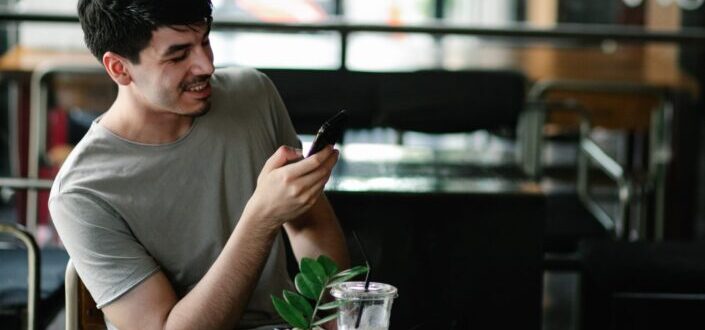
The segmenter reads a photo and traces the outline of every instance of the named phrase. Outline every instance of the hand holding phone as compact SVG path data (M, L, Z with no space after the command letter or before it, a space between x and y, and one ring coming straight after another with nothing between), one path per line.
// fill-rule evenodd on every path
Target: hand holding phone
M322 124L314 140L307 156L307 158L321 150L328 145L333 145L341 140L347 123L348 116L346 110L341 110L340 112Z

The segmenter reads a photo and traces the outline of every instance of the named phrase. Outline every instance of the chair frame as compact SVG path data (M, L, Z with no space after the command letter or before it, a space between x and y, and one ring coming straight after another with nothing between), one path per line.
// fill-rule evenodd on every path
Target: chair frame
M24 244L27 250L28 266L27 313L27 328L31 330L37 329L38 323L38 307L40 287L40 276L39 278L41 264L40 260L41 256L39 252L39 248L33 236L25 229L20 225L0 224L0 233L6 233L18 239Z
M72 261L69 259L66 269L65 276L65 330L77 330L81 329L90 330L105 329L105 320L101 311L97 309L95 303L77 273Z
M30 229L24 227L18 224L11 225L7 224L0 224L0 233L6 233L20 240L25 246L28 252L28 273L27 328L31 330L37 329L39 320L38 305L40 298L40 292L41 256L38 245ZM52 184L51 180L16 178L5 178L0 178L0 187L15 189L25 189L29 190L50 189Z
M71 260L69 260L67 264L65 275L65 329L70 330L79 329L79 325L78 321L79 319L78 300L79 278Z

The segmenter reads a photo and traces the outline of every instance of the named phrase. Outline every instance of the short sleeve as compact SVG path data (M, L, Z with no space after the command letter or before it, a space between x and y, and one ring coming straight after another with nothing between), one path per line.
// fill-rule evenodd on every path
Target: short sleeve
M79 276L100 308L112 302L158 271L159 267L155 261L137 240L122 217L105 202L89 194L77 193L62 193L50 198L49 207L53 221Z
M281 97L272 81L265 75L261 73L263 77L268 95L271 113L272 113L279 145L284 145L301 148L301 142L298 137L294 128L287 110Z

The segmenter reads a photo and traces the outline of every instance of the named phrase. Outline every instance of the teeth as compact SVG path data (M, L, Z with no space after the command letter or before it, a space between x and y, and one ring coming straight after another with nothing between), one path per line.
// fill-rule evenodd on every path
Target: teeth
M196 92L203 90L207 86L207 82L202 82L191 86L186 89L187 91Z

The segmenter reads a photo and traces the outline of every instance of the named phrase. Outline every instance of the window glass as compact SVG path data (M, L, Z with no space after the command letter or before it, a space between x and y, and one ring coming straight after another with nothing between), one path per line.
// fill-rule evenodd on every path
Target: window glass
M410 70L424 68L431 68L437 66L438 61L434 52L435 42L432 36L425 34L393 33L368 33L360 32L350 34L347 67L352 70L373 71ZM358 1L344 1L344 12L346 20L357 23L366 23L385 24L396 26L416 24L427 22L434 18L433 1L429 0L358 0Z
M340 39L339 34L332 32L308 33L240 32L214 31L211 38L211 43L213 48L216 66L223 66L232 64L255 67L303 68L326 69L336 69L340 67Z
M319 22L327 20L334 11L334 0L288 0L284 1L278 0L213 0L214 16L216 17L226 15L232 17L244 18L261 21L272 22L287 22L291 23L314 22Z
M352 22L379 23L393 25L399 25L421 23L429 20L434 17L433 6L434 0L356 0L354 1L344 1L343 12L346 19Z

